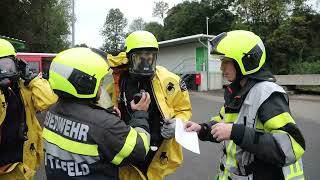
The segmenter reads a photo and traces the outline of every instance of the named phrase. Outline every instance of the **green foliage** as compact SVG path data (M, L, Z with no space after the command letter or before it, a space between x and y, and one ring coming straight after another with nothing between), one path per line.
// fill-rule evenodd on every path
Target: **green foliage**
M169 8L169 7L168 3L167 3L163 1L156 1L158 2L154 2L154 6L152 15L155 17L158 17L162 19L160 20L163 20L165 15Z
M26 41L27 48L24 50L31 52L58 52L68 47L70 43L67 38L70 33L69 28L71 21L70 4L70 0L45 0L47 1L39 0L0 0L0 34L3 35L19 39Z
M195 1L185 1L175 6L168 11L168 14L164 21L165 39L170 39L175 38L197 34L206 34L206 17L209 17L209 34L217 34L229 30L233 21L234 17L233 13L228 9L231 2L223 0L217 0L215 1L203 1L199 2Z
M150 32L154 34L156 37L158 41L162 41L165 40L164 27L160 24L156 22L148 22L150 23L146 23L145 28L145 30Z
M124 45L126 34L123 29L127 26L127 20L124 16L120 9L116 8L117 9L110 9L107 16L106 15L106 20L103 29L101 33L104 37L105 38L103 47L101 48L105 51L112 54L116 54L121 51L124 47Z
M265 42L268 52L268 59L267 63L273 72L279 74L283 74L296 73L294 66L296 66L300 73L303 68L299 68L301 63L307 62L303 66L305 67L314 62L311 61L319 60L320 56L319 49L319 34L317 29L320 27L319 14L314 14L307 8L304 9L296 10L291 17L286 20L269 36ZM305 68L305 73L308 73L309 68Z
M290 74L320 74L320 60L312 62L310 62L294 63L289 65L290 69Z
M74 46L77 47L83 47L88 48L89 46L87 44L83 43L82 44L78 44Z
M144 30L145 28L146 22L140 17L138 18L133 20L131 24L129 26L129 32L133 32L139 30Z

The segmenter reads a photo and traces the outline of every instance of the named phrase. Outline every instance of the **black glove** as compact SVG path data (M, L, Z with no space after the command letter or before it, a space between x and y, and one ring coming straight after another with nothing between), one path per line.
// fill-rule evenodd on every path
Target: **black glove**
M29 64L25 61L21 59L18 59L18 68L20 72L20 77L25 81L24 84L26 86L28 86L31 80L35 78L38 75L36 74L31 71L30 72Z

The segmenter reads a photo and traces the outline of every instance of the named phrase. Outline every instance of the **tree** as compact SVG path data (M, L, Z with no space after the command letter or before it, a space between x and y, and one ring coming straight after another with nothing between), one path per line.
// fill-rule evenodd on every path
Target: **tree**
M248 29L260 35L263 39L279 27L280 23L284 21L288 16L289 9L291 0L285 0L281 1L277 0L263 0L259 1L249 0L236 0L233 7L239 19L238 20L237 25L241 27L248 27ZM239 27L235 26L236 30Z
M175 38L197 34L206 34L206 17L209 17L209 34L218 34L225 31L231 30L231 26L234 19L234 15L230 12L229 7L229 1L221 0L217 0L213 3L206 1L200 1L202 2L194 1L190 2L186 1L175 6L168 11L167 16L164 21L165 39L170 39Z
M159 2L154 2L154 6L152 15L154 16L152 17L158 17L163 21L165 15L169 8L169 7L168 3L167 3L163 1L157 1Z
M83 47L88 48L89 47L86 43L83 43L75 45L75 47Z
M151 32L153 34L154 34L158 41L162 41L165 40L164 27L160 24L156 22L148 22L150 23L146 23L145 28L145 30Z
M138 18L133 20L131 24L129 26L129 32L131 32L139 30L144 30L145 28L146 22L140 17Z
M26 47L25 51L34 52L57 52L69 47L68 35L70 34L69 27L71 21L70 8L70 0L45 0L47 1L39 0L0 0L0 34L3 35L19 39L26 41Z
M127 25L127 20L124 16L120 9L116 8L117 9L110 9L106 17L106 20L103 29L101 33L104 36L105 40L104 44L102 48L105 51L109 53L116 53L120 51L124 48L125 35L124 29Z
M281 24L268 38L266 41L269 62L267 61L273 72L277 74L299 73L316 72L312 67L313 62L315 68L319 67L320 59L319 46L320 48L320 36L317 31L320 27L320 15L314 13L309 7L305 7L300 10L296 9L292 16ZM304 67L309 64L310 69L302 68L300 67L304 66Z

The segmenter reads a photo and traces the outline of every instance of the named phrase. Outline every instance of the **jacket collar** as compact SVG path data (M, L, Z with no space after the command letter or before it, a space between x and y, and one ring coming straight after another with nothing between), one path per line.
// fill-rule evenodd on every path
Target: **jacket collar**
M246 96L250 90L258 81L250 78L249 77L244 87L241 87L239 81L231 83L230 85L225 88L224 98L225 100L225 106L226 108L230 108L234 110L240 110L240 108Z

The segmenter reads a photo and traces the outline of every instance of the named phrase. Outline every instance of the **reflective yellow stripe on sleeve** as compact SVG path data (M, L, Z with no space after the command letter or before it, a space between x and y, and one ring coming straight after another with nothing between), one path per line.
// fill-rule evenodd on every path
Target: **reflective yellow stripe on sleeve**
M300 159L304 153L306 151L299 145L301 144L297 143L295 139L290 135L289 135L292 145L294 153L296 157L296 159Z
M143 141L146 153L147 154L149 150L149 145L150 147L147 135L144 133L139 133L139 134Z
M212 121L221 122L224 118L225 114L225 110L224 106L222 106L217 116L213 116L211 119Z
M239 114L237 113L226 113L224 117L224 122L227 123L232 123L236 121L238 117Z
M53 144L54 144L67 151L78 154L92 156L97 156L99 155L98 150L98 145L87 144L74 141L67 139L60 135L45 128L43 129L43 133L42 135L44 139Z
M270 119L266 122L265 122L264 126L265 130L267 130L269 132L272 130L278 129L286 125L286 124L291 123L295 124L295 123L292 117L291 116L288 112L283 112L285 113L282 113Z
M133 150L136 144L137 138L137 131L132 128L130 128L130 130L125 142L122 148L118 153L113 159L111 162L116 165L119 165L123 160L125 158L129 156Z

